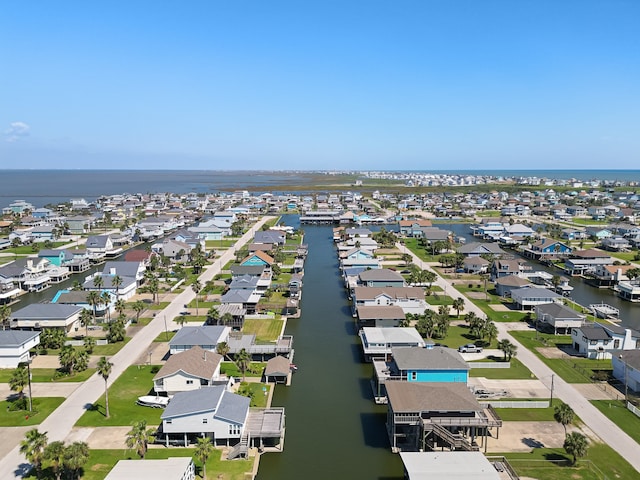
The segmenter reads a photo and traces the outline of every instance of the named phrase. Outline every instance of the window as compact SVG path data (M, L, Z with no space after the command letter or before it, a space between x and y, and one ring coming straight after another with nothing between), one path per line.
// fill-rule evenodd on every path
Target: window
M166 419L166 423L169 424L173 423L172 422L172 419Z
M192 385L193 384L193 380L186 380L186 384L188 385Z
M203 424L207 424L208 423L208 419L207 418L203 418L202 421Z
M412 381L416 381L417 379L417 372L413 371L412 371L410 376Z
M612 348L616 349L619 349L620 345L620 341L621 340L617 339L615 340L614 341L614 347Z

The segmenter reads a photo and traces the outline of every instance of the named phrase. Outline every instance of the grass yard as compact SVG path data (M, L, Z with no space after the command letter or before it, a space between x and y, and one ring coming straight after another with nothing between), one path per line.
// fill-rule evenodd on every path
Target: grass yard
M251 407L266 408L270 386L262 383L254 383L242 382L238 389L237 393L241 395L248 396L251 400Z
M237 367L233 362L223 361L221 364L221 374L227 375L229 377L239 378L241 379L243 375ZM245 373L245 377L256 377L258 378L262 376L262 373L266 365L266 362L251 362L249 369Z
M446 305L451 306L453 303L453 298L447 295L444 295L436 293L435 294L429 295L425 297L426 302L434 306L439 306ZM451 309L450 313L456 313L456 311Z
M5 401L0 402L0 427L13 427L38 425L47 418L49 414L55 410L67 398L63 397L34 397L32 401L33 407L33 411L23 410L9 411L11 402Z
M474 368L470 369L469 374L470 377L484 377L490 379L534 379L536 378L527 367L522 364L518 359L514 357L510 361L510 368L499 368L495 369L485 368Z
M207 251L213 249L214 251L220 249L227 249L233 247L237 240L238 239L232 239L230 240L226 239L221 240L209 240L205 241L205 246Z
M175 335L177 332L170 331L168 332L163 332L158 335L153 341L156 342L167 342L171 340Z
M566 335L561 335L545 334L538 332L536 340L536 332L524 331L512 331L511 334L527 348L537 355L541 360L563 379L569 383L591 383L591 379L595 371L610 371L612 368L610 362L575 357L565 359L561 358L551 359L545 357L536 349L542 347L551 347L571 343L571 337Z
M635 259L636 255L638 255L638 251L624 252L619 252L611 251L613 252L608 252L609 255L620 260L631 262L636 262L639 261Z
M93 347L92 355L108 356L112 356L119 352L131 339L131 337L125 337L124 341L109 344L105 345L97 345Z
M404 245L414 254L423 261L427 262L428 261L432 261L432 257L425 251L424 247L418 245L418 239L414 238L405 238L404 241Z
M78 421L76 426L123 426L132 425L135 421L146 420L148 425L152 427L159 425L162 409L139 406L136 402L139 396L146 395L151 391L153 384L152 380L155 375L152 371L153 366L144 365L142 366L131 366L114 382L109 391L110 419L105 418L105 399L103 394L94 404L92 408L86 411Z
M160 302L156 304L149 304L147 308L150 310L162 310L169 306L170 302Z
M591 464L579 461L576 467L567 466L571 459L562 448L552 449L544 448L534 449L529 453L511 453L503 454L509 461L519 475L538 479L551 480L602 480L602 476L596 469L600 470L609 479L631 479L638 478L638 474L633 467L629 464L616 452L610 447L601 443L591 443L588 448L587 455L583 460L589 460Z
M472 343L483 344L483 342L470 334L468 326L464 325L450 325L447 336L442 339L437 338L431 339L434 341L455 349L462 345ZM494 342L491 346L483 345L486 348L497 348L497 340L494 340Z
M95 368L89 368L81 372L75 373L72 375L68 375L53 368L31 368L32 382L36 383L53 382L83 382L92 376L96 370ZM0 372L0 383L8 383L11 377L13 370L11 369L2 369Z
M280 336L284 322L282 319L245 319L242 331L245 334L255 334L257 342L274 342Z
M552 406L545 408L496 408L496 410L503 421L526 421L530 422L534 421L555 422L554 415L555 406L562 404L562 401L554 398ZM579 419L575 418L574 424L578 423ZM508 398L504 400L510 401L511 399ZM539 399L543 401L546 399Z
M624 401L604 400L592 400L591 403L607 417L632 438L637 442L640 443L640 418L626 408Z
M81 476L83 480L103 480L119 460L132 459L140 459L134 450L107 450L91 449L88 463L83 470ZM253 457L247 460L239 459L231 461L221 460L222 449L215 449L207 462L207 477L228 480L245 480L247 474L252 471L253 463ZM195 448L172 448L150 448L147 452L145 459L165 459L171 457L193 457L197 473L196 478L202 479L202 464L194 458ZM51 468L45 463L42 474L40 478L47 480L53 480L55 476ZM34 480L36 475L29 475L27 479Z

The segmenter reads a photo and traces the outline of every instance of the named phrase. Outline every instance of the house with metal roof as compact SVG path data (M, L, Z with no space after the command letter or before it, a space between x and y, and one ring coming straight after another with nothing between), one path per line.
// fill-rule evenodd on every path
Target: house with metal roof
M502 461L500 466L492 462L480 452L456 451L440 451L438 452L400 452L404 468L404 479L409 480L430 480L438 478L455 480L459 479L470 480L498 480L511 477L504 477L499 474L506 462Z
M6 330L0 330L0 368L16 368L22 362L28 361L30 357L30 350L40 344L40 331Z
M356 314L359 327L398 327L406 318L404 311L400 306L390 305L382 305L366 306L362 305L356 307Z
M379 268L377 269L364 270L359 275L359 282L361 286L372 287L402 287L406 286L404 277L398 272L385 268Z
M588 358L599 359L609 359L619 351L632 350L640 349L640 332L629 328L620 327L616 325L600 324L596 324L586 325L578 328L574 328L571 333L573 347L579 354Z
M511 297L517 309L530 310L539 305L547 304L556 302L561 304L563 296L546 288L532 287L521 287L523 288L511 289Z
M363 327L359 332L359 336L362 344L364 357L366 361L371 361L375 359L387 360L391 355L393 347L425 347L425 341L414 327L398 327L394 328L378 327Z
M203 349L211 351L215 351L218 344L222 342L227 342L231 328L227 326L183 326L169 342L170 351L171 355L188 350L195 346L199 346Z
M191 457L170 457L166 459L149 459L119 460L110 472L106 475L105 480L129 480L137 478L160 478L164 480L195 480L195 466Z
M10 318L11 328L18 329L28 329L30 330L48 328L63 328L67 334L80 328L79 316L83 308L75 305L69 305L50 303L34 303L20 309L12 313Z
M572 329L581 327L584 323L586 316L562 304L553 302L548 304L538 305L534 307L535 314L539 330L548 327L553 330L555 334L561 333L566 334Z
M429 306L425 300L425 291L423 287L366 287L356 286L353 290L352 294L354 307L369 306L397 306L401 308L405 314L409 313L416 314L422 314Z

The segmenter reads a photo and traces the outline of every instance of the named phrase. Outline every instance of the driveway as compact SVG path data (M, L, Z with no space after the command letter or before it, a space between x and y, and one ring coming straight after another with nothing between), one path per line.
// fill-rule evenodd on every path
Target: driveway
M557 422L545 422L537 421L535 422L503 422L503 426L499 428L498 438L492 437L488 437L487 450L488 453L528 452L533 448L562 448L565 437L564 430L561 424ZM492 434L495 435L495 428Z

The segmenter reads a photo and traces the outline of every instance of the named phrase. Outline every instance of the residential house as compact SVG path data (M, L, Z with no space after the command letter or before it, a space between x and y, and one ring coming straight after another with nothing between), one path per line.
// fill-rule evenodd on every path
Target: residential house
M374 359L388 360L392 352L392 347L425 347L425 341L414 327L398 327L394 328L378 327L365 327L359 330L359 335L362 344L364 357L366 361L371 361Z
M406 220L400 220L399 223L400 234L405 236L412 237L418 237L422 236L422 228L428 227L432 227L432 221L425 219L408 219Z
M188 227L188 231L199 236L199 237L205 241L214 241L216 240L221 241L226 237L231 235L230 225L219 225L213 220L206 220L208 221L201 222L197 225Z
M255 232L254 236L253 243L262 244L267 244L274 248L278 246L283 246L286 242L286 236L285 232L277 230L266 230L264 231L260 230Z
M46 289L49 285L51 281L49 273L51 266L50 262L44 258L39 258L28 257L24 258L19 258L7 264L0 266L0 283L17 285L23 290L32 292Z
M119 460L107 475L104 480L126 480L147 478L152 479L175 480L196 480L194 461L191 457L170 457L166 459L151 459Z
M171 400L161 415L162 424L160 434L168 446L172 440L183 440L185 446L195 442L197 438L209 437L214 445L226 445L239 443L249 415L250 398L227 391L225 386L214 386L176 393Z
M497 294L502 297L510 297L512 290L530 286L533 284L530 281L517 275L509 275L498 278L494 283Z
M160 245L160 253L169 258L176 261L183 261L187 259L191 252L192 248L189 244L176 240L168 239L164 239Z
M414 452L440 449L478 451L482 445L486 445L489 428L502 426L502 421L491 407L486 408L478 402L465 383L457 382L426 383L418 382L396 382L386 382L388 404L387 425L392 452L410 451Z
M405 321L405 313L401 307L392 305L387 305L383 306L357 306L355 310L358 320L358 327L397 327Z
M611 251L625 251L630 249L631 245L627 239L620 236L612 236L601 239L601 244L602 248Z
M449 451L421 452L399 452L403 462L405 480L430 480L434 478L474 480L499 480L506 477L501 476L498 470L504 468L493 463L481 452L465 451ZM501 459L500 462L503 466L506 460Z
M359 308L363 306L373 307L374 306L396 306L402 308L404 314L422 314L429 306L425 300L425 292L423 287L366 287L356 286L353 290L352 296L354 308Z
M198 346L203 349L215 352L218 344L222 342L227 342L232 328L228 326L183 326L169 342L170 353L173 355L180 352L190 350L193 346Z
M613 375L617 380L621 382L625 389L633 392L640 393L640 350L627 350L619 352L613 353L612 356Z
M80 326L79 317L82 308L74 305L64 305L52 303L32 303L12 313L10 317L11 328L28 330L48 328L61 328L67 333L71 333L78 330Z
M511 275L518 275L526 269L525 265L523 261L502 259L498 259L493 262L491 269L491 281L495 281L500 278Z
M263 373L263 379L265 383L283 384L287 383L292 367L289 359L281 355L277 355L268 360Z
M530 310L537 306L556 302L557 303L561 303L563 296L546 288L532 287L529 286L511 290L511 297L517 309Z
M574 349L580 354L588 358L601 359L608 359L619 350L635 350L640 348L640 332L628 328L624 328L613 325L599 324L594 324L572 329L572 341Z
M171 355L162 367L154 377L154 390L156 394L172 396L178 392L189 391L215 385L224 385L228 384L228 379L220 375L220 368L223 357L217 353L205 350L197 345L188 350Z
M637 268L632 265L597 265L592 274L592 281L596 283L600 287L611 287L615 286L622 281L630 281L626 274L629 269Z
M8 330L0 330L0 369L7 368L16 368L20 363L29 361L30 357L30 350L40 344L40 331Z
M463 269L465 273L479 274L483 274L487 272L490 266L489 260L479 256L474 256L472 257L466 257L463 261Z
M102 272L103 275L117 275L123 278L126 277L133 278L136 282L138 286L142 284L144 279L144 275L146 268L143 261L109 261L105 263Z
M573 252L570 258L565 259L565 271L570 275L582 275L595 271L598 265L612 265L614 261L610 255L600 250L594 249L587 249Z
M574 328L579 328L584 324L586 316L562 304L554 303L539 305L534 307L537 325L541 328L547 326L553 330L554 334L567 334Z
M609 229L600 227L586 227L585 232L587 236L596 240L602 240L613 235Z
M632 281L622 281L618 282L617 288L618 294L622 299L632 302L640 302L640 283L637 278Z
M68 233L74 235L81 235L90 232L94 221L91 217L85 216L74 216L70 217L66 217L64 221Z
M98 263L108 256L112 256L120 252L120 248L116 249L113 245L110 235L97 235L88 237L85 244L85 248L89 254L91 260Z
M67 260L69 256L73 257L73 254L66 250L50 249L43 249L38 252L38 257L46 259L52 265L59 267L63 265Z
M263 266L270 269L274 262L274 258L263 252L259 251L249 255L243 259L240 263L241 266Z
M406 286L404 277L397 272L386 268L380 268L378 269L364 270L359 275L359 281L360 285L368 287L402 287Z
M373 360L374 372L374 395L377 403L386 403L386 393L385 384L391 381L420 382L458 382L467 384L468 380L469 365L456 350L445 347L427 344L425 348L413 347L396 347L392 348L391 358L387 361L383 360Z
M492 256L497 258L503 256L506 252L498 246L500 245L493 243L470 242L472 243L465 244L458 247L457 252L462 254L469 258L472 257L479 257L482 255L487 255Z
M551 238L543 238L531 245L530 251L536 259L541 257L552 258L563 257L571 253L573 249L568 244Z

